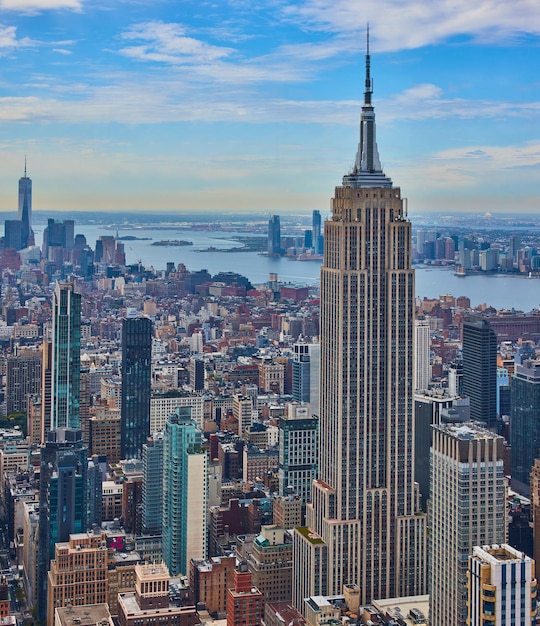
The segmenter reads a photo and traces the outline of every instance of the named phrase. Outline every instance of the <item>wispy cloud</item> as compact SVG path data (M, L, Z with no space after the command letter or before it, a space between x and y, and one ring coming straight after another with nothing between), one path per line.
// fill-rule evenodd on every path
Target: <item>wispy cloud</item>
M90 81L70 84L57 81L48 76L38 76L28 87L40 88L44 95L18 96L0 98L0 121L25 121L159 124L164 122L259 123L334 124L357 127L361 103L357 100L299 100L274 97L263 98L257 90L232 89L227 85L213 85L210 89L204 81L194 81L181 72L161 77L149 76L143 73L117 73L102 76L107 83L93 86ZM377 116L380 125L390 124L398 120L490 119L525 118L536 119L540 111L540 102L523 102L472 100L446 97L442 89L432 84L423 84L404 91L377 104ZM231 77L231 82L237 82L239 77Z
M128 41L140 41L145 42L139 45L123 47L119 52L125 56L141 60L175 64L198 63L209 63L228 56L234 51L230 48L212 45L202 40L189 36L185 26L175 23L165 23L161 21L152 21L134 25L122 34L122 39Z
M0 9L23 13L30 13L34 14L49 10L60 10L65 9L75 11L81 11L83 7L83 0L0 0Z
M540 4L534 0L514 0L510 3L503 0L480 0L473 2L466 0L411 0L385 0L383 11L379 0L306 0L302 2L286 3L282 9L285 18L312 30L344 35L348 33L354 36L364 31L368 21L372 26L372 37L377 51L389 51L415 48L444 42L457 37L464 37L480 43L508 43L524 34L540 35Z
M479 118L488 119L498 119L537 116L540 112L540 101L524 102L498 101L480 99L469 99L448 97L439 86L431 84L419 84L385 100L378 108L378 120L388 122L401 119L419 120L452 118L469 119Z

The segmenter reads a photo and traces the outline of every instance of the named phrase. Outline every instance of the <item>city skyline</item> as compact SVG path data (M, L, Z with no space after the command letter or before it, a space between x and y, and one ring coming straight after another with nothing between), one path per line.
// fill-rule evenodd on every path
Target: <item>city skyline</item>
M362 71L366 22L370 23L376 85L379 140L385 147L384 171L403 186L415 211L535 211L540 139L535 136L540 84L530 74L539 55L540 8L526 1L481 10L466 4L417 2L405 11L396 1L358 3L354 0L286 2L260 6L248 1L210 5L164 0L157 3L74 0L0 0L0 51L4 70L0 114L3 136L0 146L0 211L17 210L15 180L23 175L25 153L28 158L28 176L35 181L34 210L258 211L265 213L319 210L328 214L327 191L351 164L342 155L353 152L362 93Z

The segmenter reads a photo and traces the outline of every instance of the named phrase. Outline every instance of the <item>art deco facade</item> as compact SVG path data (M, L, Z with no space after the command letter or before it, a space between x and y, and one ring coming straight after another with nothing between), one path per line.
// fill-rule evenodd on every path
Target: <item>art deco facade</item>
M54 612L57 607L88 605L103 603L108 600L108 584L107 580L108 564L108 554L105 533L98 534L84 533L71 535L68 542L55 544L55 557L51 562L48 578L47 619L48 626L53 626L54 620Z
M376 598L405 596L423 593L425 588L425 516L419 514L419 496L413 473L413 424L414 274L412 267L411 225L407 218L401 192L382 171L375 138L375 120L372 99L369 50L366 59L366 87L360 127L360 142L353 170L335 190L331 219L325 223L324 263L321 270L321 373L319 479L314 482L312 500L307 511L307 524L328 545L328 595L341 593L344 584L357 584L361 590L363 604Z

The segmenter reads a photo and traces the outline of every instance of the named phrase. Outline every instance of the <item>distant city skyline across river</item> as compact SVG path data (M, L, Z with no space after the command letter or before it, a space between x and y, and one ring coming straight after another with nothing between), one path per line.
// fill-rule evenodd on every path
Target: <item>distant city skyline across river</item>
M319 281L321 262L313 261L298 261L283 257L270 257L253 252L227 252L228 249L236 248L240 245L237 236L246 236L246 233L203 231L173 228L168 230L148 228L123 229L119 231L120 237L134 236L142 239L124 241L126 261L131 264L140 260L144 266L153 266L155 270L164 270L167 262L182 263L191 271L206 269L213 275L221 271L231 271L247 276L254 285L268 281L269 273L277 273L279 280L285 282L314 284ZM428 268L416 265L416 296L422 298L435 298L444 294L469 296L472 307L485 303L497 309L515 309L527 312L540 307L540 280L502 274L477 274L464 277L455 276L453 268ZM116 230L99 225L76 223L75 233L84 234L89 245L94 249L96 241L100 235L116 235ZM193 242L193 246L157 246L151 244L162 240L185 240ZM41 246L43 228L40 224L36 229L36 243ZM260 232L253 235L261 236Z

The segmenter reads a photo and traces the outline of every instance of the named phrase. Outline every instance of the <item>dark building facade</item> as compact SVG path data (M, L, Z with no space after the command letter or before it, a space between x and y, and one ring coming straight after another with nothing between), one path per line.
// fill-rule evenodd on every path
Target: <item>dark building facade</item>
M141 458L143 445L150 434L151 359L152 335L153 330L152 321L148 318L129 318L123 320L122 329L122 383L121 406L121 459Z
M540 361L526 361L522 364L517 364L511 386L511 427L510 432L511 452L511 480L512 486L516 491L529 495L530 491L530 477L535 458L540 457Z
M489 426L496 424L497 414L497 336L493 330L488 319L476 316L471 316L464 321L463 328L463 394L470 398L470 415L472 420L485 422Z
M7 412L8 415L19 412L26 412L27 408L27 400L29 396L33 396L40 393L41 389L41 360L39 352L35 357L13 356L7 358L7 392L6 396Z
M293 368L293 379L292 384L293 400L297 402L310 402L310 362L309 345L304 343L298 343L294 345Z

